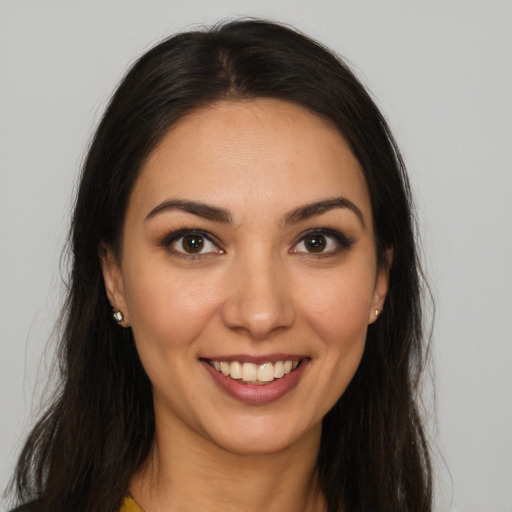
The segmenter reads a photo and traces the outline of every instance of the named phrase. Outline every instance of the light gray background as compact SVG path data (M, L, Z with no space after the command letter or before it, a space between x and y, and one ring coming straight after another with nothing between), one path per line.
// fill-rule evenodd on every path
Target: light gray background
M223 18L241 15L262 16L288 22L337 50L349 60L377 98L405 154L418 200L426 266L438 304L433 341L437 396L437 418L429 424L436 446L434 459L437 470L436 509L443 512L512 512L512 337L510 333L512 306L512 152L512 3L505 1L339 1L245 0L90 1L0 0L0 415L0 488L6 484L29 423L51 361L41 359L58 312L62 287L58 269L75 179L88 139L114 87L130 62L159 38L197 23L209 24Z

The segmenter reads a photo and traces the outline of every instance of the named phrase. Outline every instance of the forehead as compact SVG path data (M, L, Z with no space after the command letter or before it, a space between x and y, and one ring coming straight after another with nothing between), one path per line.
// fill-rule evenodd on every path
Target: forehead
M316 200L342 196L358 203L358 207L370 215L370 202L366 183L358 162L340 132L323 119L300 106L277 99L257 99L248 101L223 101L194 111L181 119L172 127L146 161L133 190L129 208L136 207L148 213L157 204L170 198L200 200L249 215L255 214L263 208L281 210Z

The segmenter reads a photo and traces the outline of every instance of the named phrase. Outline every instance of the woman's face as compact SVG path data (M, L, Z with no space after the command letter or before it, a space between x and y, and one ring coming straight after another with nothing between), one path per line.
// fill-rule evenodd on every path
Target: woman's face
M387 273L377 269L369 192L359 165L342 136L320 118L301 107L280 100L262 99L250 101L220 102L193 112L176 123L149 157L132 191L125 219L121 253L117 259L110 250L102 261L107 291L112 305L125 313L124 325L132 328L140 358L153 386L157 432L166 431L197 437L236 453L267 453L290 446L309 435L319 436L322 418L344 392L361 361L368 324L376 320L375 310L381 308L387 288Z

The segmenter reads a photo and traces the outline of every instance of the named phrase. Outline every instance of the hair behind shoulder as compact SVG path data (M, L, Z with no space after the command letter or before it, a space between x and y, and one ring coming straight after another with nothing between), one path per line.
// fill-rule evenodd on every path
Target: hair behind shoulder
M148 457L155 436L151 385L140 362L130 329L120 329L111 318L111 308L105 293L98 254L104 244L118 249L127 202L142 165L169 128L188 112L217 101L270 97L294 102L324 118L342 133L361 165L370 192L379 264L387 265L386 249L393 248L388 296L380 320L369 327L363 360L350 386L324 420L318 469L329 512L427 512L431 510L431 473L428 448L416 402L420 373L423 367L421 273L417 257L412 201L403 161L387 125L371 97L347 66L327 49L292 29L270 22L251 20L221 24L209 30L183 33L164 40L140 58L119 85L99 125L83 167L70 234L72 268L59 356L62 379L61 391L31 433L17 465L16 486L19 500L37 499L42 511L111 512L118 510L132 475Z

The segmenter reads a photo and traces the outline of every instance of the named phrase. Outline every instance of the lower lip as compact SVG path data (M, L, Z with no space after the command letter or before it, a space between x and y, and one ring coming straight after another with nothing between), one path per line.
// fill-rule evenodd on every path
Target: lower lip
M213 378L218 385L231 396L240 401L251 404L265 404L279 399L284 396L296 387L307 365L308 360L302 360L297 368L281 378L275 379L270 383L261 385L247 384L240 380L235 380L219 372L206 361L202 360L200 361Z

